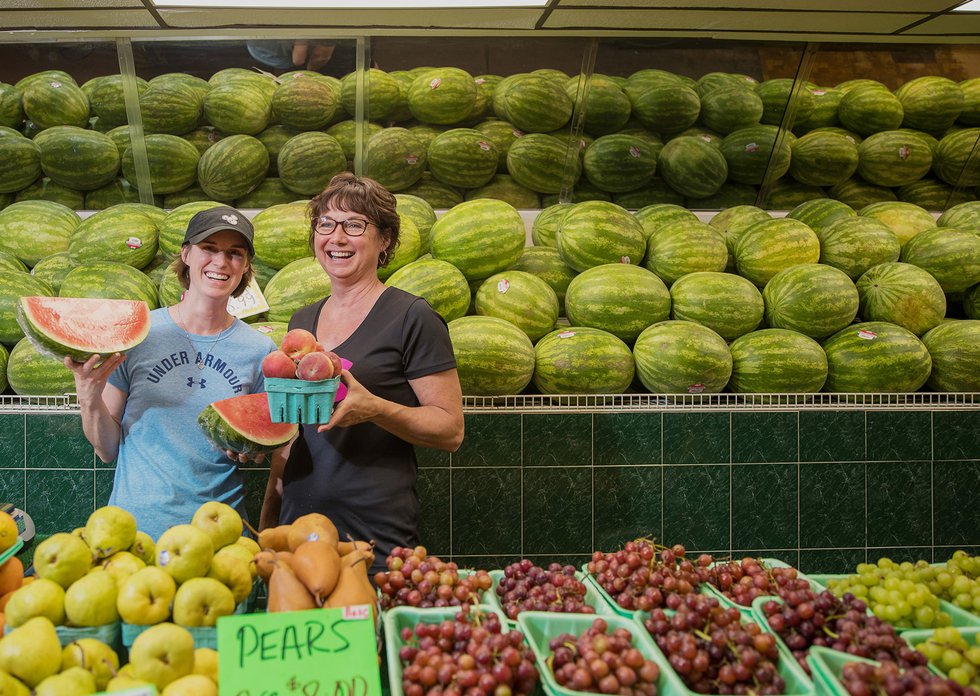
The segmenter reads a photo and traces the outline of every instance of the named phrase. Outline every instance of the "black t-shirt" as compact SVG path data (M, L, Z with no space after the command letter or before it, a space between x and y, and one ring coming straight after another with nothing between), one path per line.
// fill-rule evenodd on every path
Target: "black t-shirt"
M413 445L371 423L365 423L318 434L316 425L301 425L301 435L293 445L283 475L283 496L280 520L284 525L311 511L325 514L336 525L341 539L372 540L377 541L375 570L381 569L389 552L395 545L412 546L418 543L419 500L415 489L417 466ZM446 323L425 300L390 286L384 291L366 317L349 338L331 350L353 363L351 373L364 387L379 397L407 406L420 405L408 381L457 367ZM288 328L304 328L313 332L326 299L295 312Z

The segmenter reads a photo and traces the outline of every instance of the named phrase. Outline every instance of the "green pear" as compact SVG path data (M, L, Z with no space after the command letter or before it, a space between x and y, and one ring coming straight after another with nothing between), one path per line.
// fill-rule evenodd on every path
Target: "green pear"
M59 639L53 623L42 615L31 619L15 630L0 639L0 669L21 680L29 687L33 688L46 678L58 672L61 665L61 648Z
M217 684L218 682L218 654L216 650L211 648L201 647L194 650L194 664L192 673L206 676Z
M176 624L190 627L215 626L218 617L232 615L235 609L235 601L231 590L217 579L204 577L206 578L191 578L178 587L173 604L173 619Z
M199 528L188 524L174 526L165 531L156 542L157 565L166 571L180 584L191 578L205 576L212 560L214 549L210 537Z
M19 680L3 671L0 671L0 696L30 696L30 690Z
M152 538L145 532L141 531L137 531L134 543L128 550L143 561L147 565L154 565L156 557L155 550L155 545Z
M251 559L248 555L248 551L243 547L233 544L220 549L214 556L207 577L215 578L231 589L236 604L240 603L248 597L252 589L253 577L250 570Z
M85 541L85 527L78 527L73 529L70 533L74 536L76 536L84 541Z
M165 622L170 616L172 603L177 589L174 579L164 570L156 566L147 566L130 576L119 589L117 597L117 609L120 616L126 623L140 625L150 625Z
M119 670L119 657L111 647L101 641L91 638L83 638L72 642L65 646L62 652L62 659L61 668L63 672L71 667L80 667L90 672L94 678L97 691L104 690L108 683Z
M132 663L128 663L119 668L116 673L116 677L124 677L132 679L136 679L135 674Z
M85 539L97 558L106 558L119 551L127 550L134 543L137 529L136 521L132 514L118 506L105 506L95 510L89 517L85 526Z
M74 582L87 573L92 564L92 553L89 547L80 537L65 533L56 533L38 544L33 557L34 568L38 577L50 579L66 589Z
M250 567L250 574L254 580L257 575L257 569L254 563L254 553L247 547L238 543L224 547L221 552L233 555L239 558Z
M217 696L218 692L217 684L204 675L191 674L180 678L169 684L162 692L161 696Z
M124 676L120 675L110 680L105 690L107 692L127 691L150 685L151 683L144 680L140 680L130 676Z
M115 580L108 572L93 572L76 581L65 591L65 610L69 625L81 627L100 626L116 622L119 618L116 605L118 591Z
M23 586L14 592L8 601L5 609L7 625L16 628L35 616L44 616L57 626L65 623L65 611L64 604L65 590L57 583L49 579L41 578Z
M104 570L111 575L116 581L117 585L121 585L124 580L137 571L147 566L146 563L141 559L129 551L120 551L105 559L101 564Z
M247 536L240 536L235 543L247 549L253 556L261 551L259 544L253 539Z
M88 671L79 667L72 667L58 674L53 675L43 680L35 689L34 696L85 696L96 693L95 677Z
M215 552L227 545L236 543L237 539L241 537L243 529L243 523L240 514L233 508L227 504L216 501L208 501L200 506L194 514L192 518L191 524L201 529L210 536Z
M173 681L192 672L194 659L194 640L190 632L186 629L171 623L163 623L148 628L137 636L130 649L129 656L130 662L133 666L133 676L137 679L152 683L160 690Z

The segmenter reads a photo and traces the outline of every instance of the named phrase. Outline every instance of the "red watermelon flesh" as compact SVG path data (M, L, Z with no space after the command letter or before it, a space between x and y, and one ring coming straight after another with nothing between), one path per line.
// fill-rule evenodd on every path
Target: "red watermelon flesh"
M273 423L271 419L267 393L262 392L238 396L218 401L205 408L199 416L198 422L207 437L218 447L248 454L269 453L289 442L298 433L298 425L290 423Z
M82 363L94 354L105 356L128 351L143 341L148 334L150 326L150 310L145 301L61 297L27 296L20 299L18 305L18 321L25 334L39 351L61 358L68 356Z

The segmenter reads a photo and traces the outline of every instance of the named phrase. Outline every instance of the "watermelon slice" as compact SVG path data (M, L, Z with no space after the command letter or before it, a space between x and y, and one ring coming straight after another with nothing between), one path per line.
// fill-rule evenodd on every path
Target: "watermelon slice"
M147 337L150 326L150 309L144 301L60 297L26 296L19 299L17 320L25 334L38 351L63 359L66 355L81 363L96 353L106 357L117 352L123 353L133 348Z
M262 392L238 396L218 401L206 407L198 416L198 423L210 441L218 448L249 454L269 453L289 442L298 433L298 425L290 423L272 423L270 415L267 393Z

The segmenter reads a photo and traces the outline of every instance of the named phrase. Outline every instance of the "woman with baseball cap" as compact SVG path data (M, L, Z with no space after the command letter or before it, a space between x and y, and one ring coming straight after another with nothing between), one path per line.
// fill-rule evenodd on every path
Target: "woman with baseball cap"
M227 312L228 298L240 296L252 279L253 224L237 209L222 206L196 213L188 224L180 254L172 266L185 290L178 304L152 311L149 337L126 355L94 356L84 363L65 362L74 374L84 433L103 462L117 461L110 503L128 510L136 517L140 529L156 538L170 526L189 522L195 510L207 500L221 500L244 514L244 482L237 465L248 457L214 449L197 425L198 414L208 405L221 399L265 390L260 363L276 344Z

